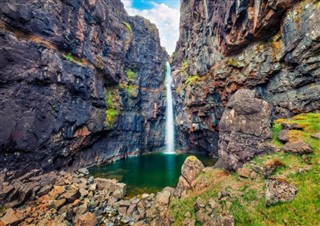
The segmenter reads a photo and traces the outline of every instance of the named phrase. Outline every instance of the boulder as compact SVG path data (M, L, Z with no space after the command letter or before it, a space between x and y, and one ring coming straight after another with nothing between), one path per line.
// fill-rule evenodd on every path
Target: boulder
M288 152L294 154L298 154L300 155L312 153L313 151L309 144L308 144L303 141L293 141L295 142L290 142L285 144L282 148L285 152Z
M293 185L286 181L286 180L278 178L268 178L266 182L266 205L268 206L281 202L288 202L292 201L295 197L298 191L298 189Z
M77 170L78 172L84 175L89 175L89 172L87 168L81 168Z
M314 134L312 134L311 137L315 139L320 139L320 132Z
M117 181L116 180L100 178L95 178L94 181L96 184L96 188L99 190L106 190L111 193L111 192L115 193L117 191L118 194L123 197L126 193L126 184L122 183L117 183Z
M289 136L288 138L289 132L289 130L285 129L286 130L281 130L278 135L278 138L280 141L285 143L289 141Z
M66 203L66 199L60 199L55 201L54 200L54 205L57 210L61 209Z
M282 122L284 123L281 123L282 128L285 130L303 130L303 128L299 125L295 123L288 123Z
M194 156L189 156L187 158L182 166L181 171L182 176L185 178L187 182L191 185L192 182L201 171L204 167L204 166L201 161Z
M220 132L219 137L219 149L218 153L220 160L221 158L219 165L231 170L235 170L240 167L245 163L251 160L255 156L264 153L268 153L273 151L273 147L268 143L272 138L272 134L270 129L271 107L266 101L259 99L255 97L255 91L244 89L240 89L230 99L226 107L219 124L219 128Z
M18 210L14 210L11 208L7 210L5 215L0 219L0 222L3 222L4 225L13 226L18 225L24 220L24 216L23 213Z
M73 203L76 199L80 198L81 194L79 191L79 189L75 188L71 188L71 189L66 191L61 197L62 198L67 199L65 200L69 203Z
M199 160L194 156L189 156L185 161L181 169L181 174L182 174L179 178L178 184L173 193L175 197L180 197L184 195L185 195L187 190L192 189L193 182L196 177L204 168L204 166L200 160Z
M78 217L75 223L75 226L96 226L98 222L97 221L96 217L93 214L89 212L86 213Z
M47 194L51 191L52 187L52 185L47 185L43 187L37 192L37 194L39 197Z
M235 225L234 218L232 215L222 214L221 214L215 218L215 224L213 225L229 226L233 226Z
M237 168L237 173L238 173L240 177L247 178L251 177L250 176L251 170L247 168L239 168L238 170Z
M263 170L262 172L265 178L267 178L273 174L276 170L278 167L282 167L286 165L285 164L279 160L277 159L272 159L274 160L270 160L265 163L262 168Z
M166 191L158 192L158 193L156 197L157 203L160 203L158 204L166 206L168 205L170 201L171 193L169 191L165 190Z

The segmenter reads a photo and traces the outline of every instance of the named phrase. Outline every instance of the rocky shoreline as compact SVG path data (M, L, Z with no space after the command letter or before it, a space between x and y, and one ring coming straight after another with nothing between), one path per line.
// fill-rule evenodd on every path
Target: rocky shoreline
M126 191L126 185L110 179L94 178L89 175L89 171L85 168L82 168L73 173L61 171L37 176L37 171L32 172L12 181L11 183L1 181L0 197L4 207L0 212L0 225L98 225L131 225L138 222L138 225L144 222L158 226L157 222L162 222L168 210L169 200L173 192L174 188L166 188L157 194L144 194L128 199L125 197ZM8 174L4 173L2 180L9 179ZM20 188L17 184L21 183Z

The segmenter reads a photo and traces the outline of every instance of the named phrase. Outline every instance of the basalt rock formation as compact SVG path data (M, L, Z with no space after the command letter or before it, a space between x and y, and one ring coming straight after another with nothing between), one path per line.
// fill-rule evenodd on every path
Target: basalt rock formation
M122 3L117 0L56 1L36 0L5 0L0 2L0 169L27 171L34 168L42 168L47 170L96 164L131 154L135 154L160 148L164 143L164 121L165 107L163 95L164 68L168 53L161 47L157 28L147 20L141 17L129 17L125 11Z
M268 103L255 97L254 91L240 89L231 97L225 108L225 110L219 124L219 162L216 164L225 168L229 168L232 170L239 168L246 162L252 159L256 154L268 153L272 151L273 149L269 143L272 138L272 133L270 129L270 121L271 109Z
M178 138L180 146L186 151L198 151L207 152L217 155L218 151L219 123L231 96L239 89L248 89L255 92L255 97L267 102L270 106L271 115L266 115L271 122L274 118L287 117L303 112L310 112L320 108L320 16L320 6L318 1L311 0L303 1L247 1L221 0L213 1L203 0L199 1L191 0L184 0L181 5L180 36L175 52L172 58L174 83L175 83L176 116L178 128ZM220 137L220 143L224 143L224 136Z

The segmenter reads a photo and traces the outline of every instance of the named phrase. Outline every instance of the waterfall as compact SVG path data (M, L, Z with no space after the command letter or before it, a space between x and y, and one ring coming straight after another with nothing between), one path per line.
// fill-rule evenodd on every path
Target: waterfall
M174 125L174 121L173 106L173 102L171 86L173 81L172 77L170 64L167 61L166 68L166 89L167 93L166 98L167 102L166 109L166 153L175 153L175 144Z

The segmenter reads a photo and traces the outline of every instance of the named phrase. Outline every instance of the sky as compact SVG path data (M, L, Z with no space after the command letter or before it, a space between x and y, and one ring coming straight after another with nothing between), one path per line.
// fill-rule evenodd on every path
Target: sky
M179 36L180 5L180 0L134 0L121 0L130 16L138 15L142 16L148 19L158 27L160 35L161 45L166 48L167 51L170 55L174 52L177 40L178 40Z

